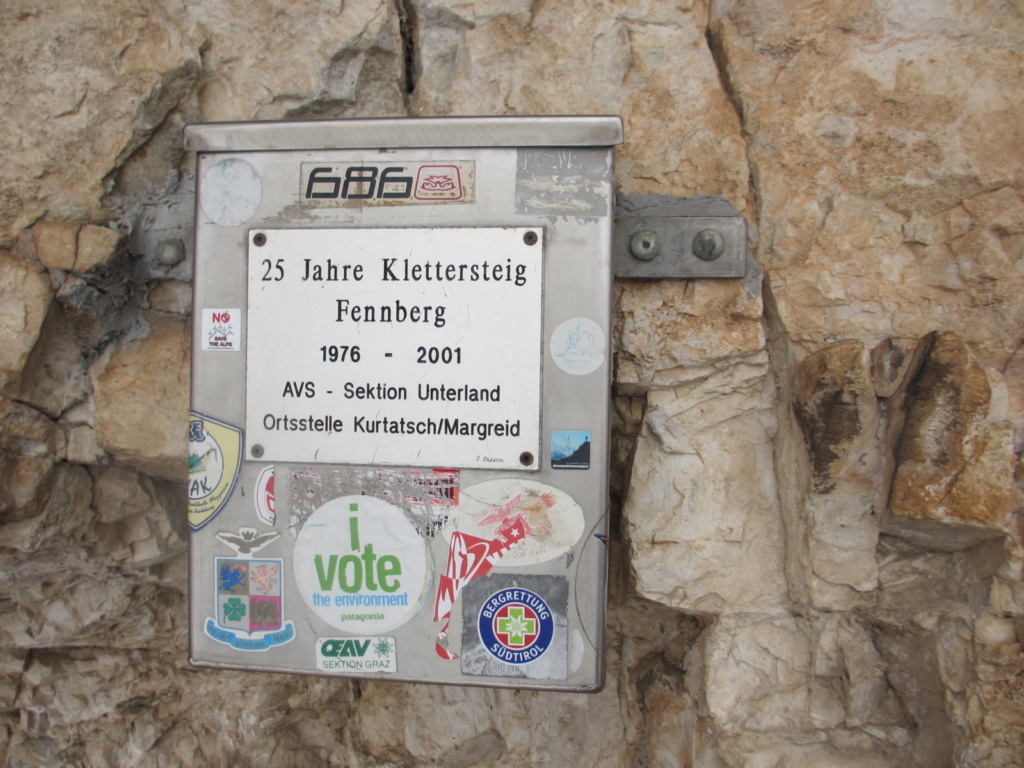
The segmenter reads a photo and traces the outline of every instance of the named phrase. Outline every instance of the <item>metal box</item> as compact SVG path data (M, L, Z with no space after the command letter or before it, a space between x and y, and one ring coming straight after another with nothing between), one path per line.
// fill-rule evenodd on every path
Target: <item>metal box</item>
M185 129L185 148L198 152L191 408L189 427L190 655L196 665L423 682L580 691L598 690L603 683L609 435L612 146L621 142L621 120L611 117L382 119L378 120L193 125Z

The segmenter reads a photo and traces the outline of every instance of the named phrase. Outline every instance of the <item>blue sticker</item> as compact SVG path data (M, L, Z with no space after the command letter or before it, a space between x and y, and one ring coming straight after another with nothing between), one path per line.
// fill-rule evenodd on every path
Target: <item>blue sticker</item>
M554 622L551 611L545 601L532 591L518 588L504 588L494 593L484 603L478 616L478 631L483 646L490 655L502 662L517 665L530 663L540 658L550 647L554 634Z
M553 469L590 469L591 435L589 431L552 431L551 436L551 464Z

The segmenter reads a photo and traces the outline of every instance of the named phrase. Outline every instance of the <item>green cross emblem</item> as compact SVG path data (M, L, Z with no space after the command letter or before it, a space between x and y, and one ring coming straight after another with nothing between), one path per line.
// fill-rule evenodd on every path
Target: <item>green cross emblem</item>
M511 646L521 646L526 645L526 635L532 635L536 633L536 620L525 617L525 609L521 606L513 606L508 609L508 617L498 619L498 631L503 634L507 634L508 638L507 643Z

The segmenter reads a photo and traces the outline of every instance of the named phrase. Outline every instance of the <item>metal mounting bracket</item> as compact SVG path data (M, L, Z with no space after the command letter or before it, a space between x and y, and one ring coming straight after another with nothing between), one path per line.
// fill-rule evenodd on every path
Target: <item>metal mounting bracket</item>
M661 195L618 195L613 240L613 262L615 276L619 278L648 279L740 278L745 276L747 249L745 220L733 206L720 197L704 196L677 198Z

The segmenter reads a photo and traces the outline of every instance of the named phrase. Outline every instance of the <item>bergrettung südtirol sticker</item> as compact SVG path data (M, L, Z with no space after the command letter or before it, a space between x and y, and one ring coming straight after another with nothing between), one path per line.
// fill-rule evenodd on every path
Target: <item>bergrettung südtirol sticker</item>
M429 573L428 555L423 539L398 507L368 496L352 495L333 499L317 509L305 523L297 537L293 556L296 581L303 598L317 616L330 626L355 634L381 633L405 625L423 605Z

